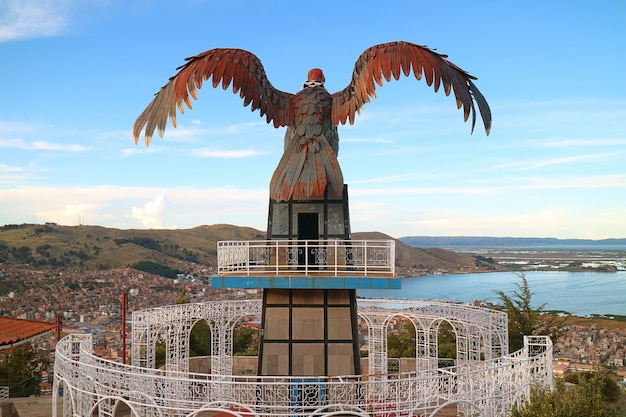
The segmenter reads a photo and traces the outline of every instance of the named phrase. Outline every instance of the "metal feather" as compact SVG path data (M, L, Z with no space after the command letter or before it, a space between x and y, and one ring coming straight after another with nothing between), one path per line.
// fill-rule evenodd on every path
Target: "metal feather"
M455 96L457 108L463 107L463 117L466 122L470 115L475 119L474 100L478 101L478 97L482 97L482 102L478 105L488 135L491 122L491 113L487 103L482 95L471 81L475 78L448 60L446 55L440 54L425 46L404 42L393 42L385 44L376 45L367 49L360 55L355 64L351 81L348 86L342 90L332 94L333 102L332 118L335 125L348 123L354 124L355 116L366 103L375 96L375 87L383 85L383 79L388 82L393 78L397 80L401 74L408 76L412 68L414 77L418 80L424 79L427 85L432 87L436 93L443 86L444 94L449 95L452 91Z

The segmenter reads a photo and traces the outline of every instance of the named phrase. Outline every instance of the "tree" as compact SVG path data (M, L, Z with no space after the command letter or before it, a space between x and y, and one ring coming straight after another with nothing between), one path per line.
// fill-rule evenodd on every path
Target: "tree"
M233 354L239 356L253 356L258 355L258 338L259 330L245 325L240 325L234 329L233 336Z
M611 402L616 402L621 395L619 386L608 372L600 370L597 370L592 372L579 372L571 374L565 377L565 381L579 385L583 382L587 382L593 380L593 384L599 388L602 394L604 401Z
M389 332L387 338L387 345L388 357L392 358L409 357L414 358L416 355L416 334L414 325L411 322L404 320L395 331Z
M166 342L160 335L155 345L155 368L159 369L165 365L166 361Z
M20 345L3 353L0 357L0 385L9 385L11 390L11 396L27 396L36 392L41 375L41 371L38 367L38 360L35 349L29 345Z
M204 356L211 356L211 332L210 327L206 320L199 320L191 329L189 345L189 357Z
M438 330L437 342L438 348L438 357L442 359L456 359L457 357L456 334L453 327L450 322L446 321L442 321L439 325Z
M176 299L175 300L175 304L186 304L190 303L190 298L185 288L181 287L180 289L179 287L179 293Z
M521 273L517 275L521 279L521 283L516 283L517 290L512 293L512 295L508 295L502 291L496 289L494 292L499 295L508 316L509 344L509 348L512 353L524 347L523 335L542 334L549 334L553 341L558 337L558 334L565 320L564 318L555 316L548 314L544 311L545 304L535 308L532 307L531 301L532 295L525 274Z
M389 358L416 358L416 330L414 324L407 320L402 320L395 330L389 332L387 336L387 350ZM451 324L447 321L443 321L438 325L437 335L438 357L448 359L456 359L457 350L456 343L456 334Z
M622 415L619 409L606 403L603 393L604 382L601 373L597 373L590 378L581 378L580 384L572 388L566 388L564 381L558 379L555 390L536 387L532 389L529 402L513 409L510 417L617 417Z

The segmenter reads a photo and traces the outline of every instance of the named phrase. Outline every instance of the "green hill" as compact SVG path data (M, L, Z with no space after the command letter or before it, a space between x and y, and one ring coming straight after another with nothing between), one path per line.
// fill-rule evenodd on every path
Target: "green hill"
M180 272L186 272L189 262L216 267L216 242L227 240L259 240L265 238L265 233L252 228L221 224L177 230L159 229L118 229L95 226L71 226L23 224L0 226L0 263L15 265L27 265L32 268L43 269L100 270L123 267L130 267L167 276ZM469 255L433 248L415 248L394 239L396 243L396 266L399 270L406 269L429 271L444 269L454 271L474 267L476 259ZM381 233L353 233L353 239L392 239Z

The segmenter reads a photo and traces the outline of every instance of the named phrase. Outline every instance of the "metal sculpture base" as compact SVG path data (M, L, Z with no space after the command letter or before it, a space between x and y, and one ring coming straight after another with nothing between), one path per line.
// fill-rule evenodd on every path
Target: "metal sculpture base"
M262 327L258 369L259 375L315 376L326 375L349 375L360 374L359 348L356 303L356 289L264 289Z

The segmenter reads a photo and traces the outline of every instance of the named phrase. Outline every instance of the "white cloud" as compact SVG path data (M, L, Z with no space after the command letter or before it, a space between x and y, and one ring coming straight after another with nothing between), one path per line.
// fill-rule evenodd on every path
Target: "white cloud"
M18 183L23 179L25 175L25 171L22 167L10 166L0 163L0 184L13 184Z
M409 219L403 225L405 230L419 230L419 235L460 236L493 236L582 238L598 239L615 237L616 230L623 230L626 225L626 210L619 210L615 213L608 210L595 217L591 217L580 213L575 209L567 207L549 206L549 207L505 213L484 213L453 209L430 211L423 211ZM617 237L622 236L619 231Z
M169 124L164 133L163 137L159 136L156 130L151 138L150 147L156 146L161 147L169 145L177 146L182 144L223 143L249 143L260 138L275 138L276 134L273 128L269 128L266 123L262 122L234 123L235 124L216 125L208 129L199 127L202 123L199 119L194 119L185 124L180 120L175 128ZM223 151L201 148L199 156L218 157L224 157L228 158L235 157L246 157L250 155L238 156L219 156L219 153L231 154L234 151ZM142 131L137 143L145 144L145 130ZM255 154L255 151L235 151L237 152ZM211 151L217 153L217 156L211 155Z
M577 177L573 176L560 178L542 177L523 178L515 184L503 185L470 186L444 187L433 186L427 187L416 187L352 188L350 192L352 196L391 196L430 195L436 194L447 195L493 195L526 190L548 190L597 189L601 188L621 190L626 188L626 175L601 175Z
M167 199L164 194L161 193L152 201L145 204L143 208L132 207L131 212L131 218L140 220L145 227L151 229L159 229L163 228L163 219L167 205Z
M619 146L626 145L626 139L614 138L590 138L586 139L555 139L546 141L540 144L540 146L551 147L561 147L584 146Z
M4 5L0 9L0 42L23 39L52 36L62 33L67 25L67 19L65 13L69 9L70 1L60 0L3 0Z
M410 172L408 173L400 173L393 175L368 178L352 180L350 183L351 185L358 184L379 183L383 183L390 184L397 183L401 181L415 181L424 176L414 172Z
M163 148L158 149L155 147L141 147L137 146L139 147L121 149L121 152L123 157L130 157L136 155L146 154L153 153L158 153L163 151Z
M224 133L233 135L236 134L242 134L248 132L255 132L261 129L263 130L267 130L268 124L263 121L257 121L253 122L247 122L237 123L217 128L218 129L210 129L208 132L212 134L222 134Z
M18 122L14 121L0 121L0 132L3 136L20 135L29 132L31 132L37 128L29 123Z
M155 196L162 194L167 196L167 220L172 223L162 225L170 229L175 222L176 227L187 228L204 224L227 223L253 227L264 228L267 218L267 205L268 193L266 189L223 187L204 188L190 187L167 188L157 187L123 187L111 185L101 185L88 187L67 187L25 186L14 188L0 188L0 201L11 202L0 211L0 224L16 224L32 222L49 221L64 225L76 225L79 218L83 224L97 224L105 227L126 228L138 228L141 220L140 213L144 210L143 216L148 218L146 200L153 203L149 208L156 216L159 202ZM137 217L133 218L130 207L136 207ZM160 222L165 223L165 212L161 211ZM82 207L80 215L70 207Z
M88 213L93 213L102 205L98 204L67 204L61 214L62 218L67 219L75 219L77 222L77 224L85 224L85 215Z
M261 152L249 149L245 150L219 150L208 148L204 148L202 149L198 149L193 152L194 155L199 157L220 158L228 159L235 158L246 158L262 154Z
M357 143L379 143L386 144L393 143L393 141L389 139L381 138L373 138L369 139L365 138L342 138L341 140L342 142Z
M81 145L73 144L61 144L44 141L40 141L26 142L21 139L0 139L0 148L10 148L26 150L62 151L71 152L82 152L90 150L92 148Z
M497 165L490 168L491 170L498 169L505 169L513 171L527 171L550 166L561 165L584 162L601 162L608 159L612 159L616 157L616 152L610 153L603 153L579 155L561 157L529 162L514 162L506 164Z
M543 236L551 236L562 233L564 229L571 227L571 218L573 213L567 209L553 207L544 209L522 212L497 214L493 213L469 213L463 210L448 209L429 213L421 213L422 219L406 222L422 230L424 235L475 235L502 236L503 231L508 236L533 237L538 235L537 230L543 230ZM533 225L532 229L527 225Z
M0 163L0 172L22 172L23 170L23 168L10 166Z
M167 127L162 138L156 129L152 137L150 144L152 144L156 139L172 143L192 143L196 142L198 136L201 136L202 133L200 129L193 128L188 128L179 125L175 129L172 125ZM145 143L145 130L143 130L140 135L137 143Z

